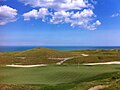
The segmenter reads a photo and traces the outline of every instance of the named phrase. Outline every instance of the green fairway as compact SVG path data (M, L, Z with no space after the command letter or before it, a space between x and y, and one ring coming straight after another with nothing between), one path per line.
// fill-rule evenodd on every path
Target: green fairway
M41 84L54 85L64 83L70 83L76 81L83 82L88 80L89 79L94 79L94 77L102 74L115 72L120 70L120 65L107 65L91 66L73 65L71 66L51 66L43 67L27 68L16 68L4 67L0 67L0 83L5 84Z
M119 82L120 84L120 65L105 65L87 66L81 65L84 63L94 63L103 62L120 61L120 50L84 50L64 51L60 51L42 48L37 48L35 49L18 52L12 52L0 53L0 80L0 90L1 88L4 90L4 88L11 88L6 90L70 90L87 90L93 86L101 84L106 85L112 85L108 88L114 88L110 90L115 90L120 89ZM48 66L40 67L21 68L15 67L6 67L6 65L38 65L41 64L45 64ZM71 58L66 60L65 59L59 60L56 58ZM64 62L60 65L56 65L57 62L61 62L62 61ZM86 56L83 55L88 55ZM48 58L53 58L51 59Z

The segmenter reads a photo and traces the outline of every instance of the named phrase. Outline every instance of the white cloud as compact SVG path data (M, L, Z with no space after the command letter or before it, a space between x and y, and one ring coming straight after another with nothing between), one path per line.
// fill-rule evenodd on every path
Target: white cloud
M0 25L4 25L10 22L12 22L16 21L17 11L17 10L5 5L1 6L0 7Z
M112 17L116 17L120 16L120 13L116 13L111 16Z
M53 14L51 19L50 20L51 23L56 24L63 23L66 22L64 23L69 23L68 18L70 21L70 17L73 13L73 12L59 11L57 12L56 12Z
M120 16L120 9L119 11L111 15L111 17L116 17Z
M95 30L97 26L101 25L101 23L98 19L97 21L91 24L92 25L88 25L87 24L86 29L91 30Z
M41 8L38 10L33 9L32 11L31 11L23 14L24 18L25 21L26 19L26 21L31 19L29 18L33 18L37 19L42 18L42 22L43 21L45 20L45 16L49 15L49 13L47 9L45 8Z
M34 9L31 11L23 14L24 18L24 20L30 20L30 18L33 18L31 17L36 18L38 17L38 16L37 12L38 14L37 10Z
M19 0L19 1L24 3L25 5L29 5L28 4L33 6L31 7L39 7L50 8L54 8L56 10L62 10L77 9L81 9L86 7L90 7L91 5L87 2L84 1L86 0Z
M75 13L73 12L64 12L66 11L55 12L53 16L52 17L50 22L55 24L62 23L69 23L72 27L76 27L76 26L80 28L83 28L91 30L95 30L97 26L101 25L100 24L100 21L98 20L93 22L94 17L96 17L96 16L91 9L84 9L83 11L79 12L79 11Z
M99 20L96 20L97 16L95 15L93 11L94 7L94 4L92 4L96 1L92 0L59 0L60 1L56 0L19 0L22 2L26 5L28 5L28 4L32 6L33 7L40 7L39 11L34 9L33 10L23 14L24 18L24 20L30 20L30 18L41 19L43 20L41 21L46 21L54 24L67 23L71 25L72 27L85 28L83 29L95 30L97 26L99 26L101 24ZM49 10L47 9L51 9L53 10L52 12ZM49 18L49 19L46 18L50 17ZM91 3L89 2L91 1Z

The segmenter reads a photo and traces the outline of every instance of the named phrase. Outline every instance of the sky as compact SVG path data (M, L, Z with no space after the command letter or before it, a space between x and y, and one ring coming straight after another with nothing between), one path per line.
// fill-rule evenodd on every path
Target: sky
M120 0L0 0L0 46L120 46Z

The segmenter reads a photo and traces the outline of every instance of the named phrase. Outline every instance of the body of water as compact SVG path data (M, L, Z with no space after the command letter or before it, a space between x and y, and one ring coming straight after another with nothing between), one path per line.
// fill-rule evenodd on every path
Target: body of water
M64 50L90 50L103 49L109 50L110 49L120 49L120 46L0 46L0 52L14 52L19 51L30 50L31 49L40 47L45 48L49 48L63 51Z

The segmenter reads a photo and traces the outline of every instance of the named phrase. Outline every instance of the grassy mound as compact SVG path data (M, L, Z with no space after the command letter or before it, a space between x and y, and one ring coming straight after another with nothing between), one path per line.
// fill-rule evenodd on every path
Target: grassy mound
M75 57L64 62L64 64L73 64L90 63L106 62L115 61L120 61L120 50L81 50L65 51L59 51L51 49L45 48L35 48L35 49L23 51L17 52L8 52L2 53L1 51L0 56L0 64L53 64L59 61L54 59L53 60L48 58L62 58ZM85 55L89 55L87 56L83 56L83 54Z
M51 58L49 57L54 58L59 58L66 57L70 56L68 53L64 52L51 49L47 48L36 48L34 49L20 52L17 54L16 55L16 56L20 56L23 57L21 56L25 57L23 56L28 57L44 57Z
M73 51L69 51L73 54L71 55L74 55L74 58L70 59L69 60L64 62L64 64L74 64L89 63L94 63L107 62L116 61L120 61L120 50L75 50ZM85 54L89 56L84 56L81 54Z
M10 52L0 53L0 64L49 64L58 62L58 60L51 60L47 58L59 58L70 57L71 55L70 53L66 52L59 51L46 48L34 48L36 49L29 50L18 52Z

